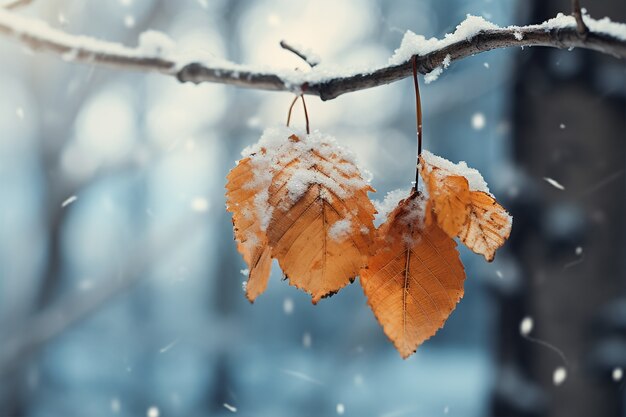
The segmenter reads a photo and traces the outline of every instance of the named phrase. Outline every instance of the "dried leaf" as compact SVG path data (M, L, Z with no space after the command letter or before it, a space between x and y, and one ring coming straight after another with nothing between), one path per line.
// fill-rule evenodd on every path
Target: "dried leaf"
M445 170L435 167L430 169L422 170L422 176L425 182L430 198L428 203L434 212L439 225L450 237L457 236L467 222L470 214L470 196L469 183L465 177L457 175L447 175ZM422 158L420 166L426 166Z
M503 245L510 235L512 224L512 218L506 210L500 205L496 201L493 197L484 192L476 191L470 193L471 206L471 212L467 223L458 235L461 241L470 249L475 253L483 255L488 262L493 261L497 249Z
M471 250L484 256L486 260L490 262L494 259L496 250L503 245L510 234L512 223L512 218L504 208L489 194L486 184L478 171L467 167L464 163L454 164L434 155L425 152L420 158L420 173L426 184L437 222L450 237L458 237Z
M251 303L266 289L271 270L271 250L268 244L267 237L262 227L255 201L260 192L259 185L256 181L250 158L244 158L230 172L227 177L227 210L233 213L233 227L238 250L242 255L249 269L248 280L246 287L246 296Z
M357 167L351 162L342 157L338 149L332 143L322 142L312 146L301 143L299 138L292 136L291 141L300 152L286 152L277 160L278 167L269 190L269 206L273 207L273 215L267 229L267 233L272 252L291 284L311 294L313 302L317 303L320 299L336 292L354 279L370 253L371 238L374 229L373 220L375 210L367 195L373 189L363 180Z
M454 240L445 234L434 221L428 226L424 221L425 202L422 195L413 193L409 198L402 200L384 224L380 226L376 253L369 259L367 268L361 270L361 282L369 304L377 318L403 358L410 356L420 344L433 335L441 328L463 295L464 270Z

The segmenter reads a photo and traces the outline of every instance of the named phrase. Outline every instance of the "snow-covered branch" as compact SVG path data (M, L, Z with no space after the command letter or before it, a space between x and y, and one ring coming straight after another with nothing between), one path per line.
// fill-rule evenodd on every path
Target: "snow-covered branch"
M626 24L613 22L607 18L596 20L586 15L582 16L589 33L580 34L575 16L561 15L539 25L500 27L479 17L470 16L458 26L455 32L440 39L428 39L410 32L406 33L401 45L390 59L388 64L382 67L344 70L322 63L307 71L246 66L215 59L199 59L178 54L174 43L165 35L152 31L143 33L136 48L83 36L72 35L50 27L41 21L0 10L0 33L18 40L33 50L56 53L67 61L142 71L157 72L177 77L181 82L213 82L263 90L286 91L316 95L327 101L342 94L374 87L400 80L412 74L412 56L417 56L417 68L421 74L438 73L452 62L478 53L500 48L534 46L562 48L584 48L612 55L619 58L626 58Z

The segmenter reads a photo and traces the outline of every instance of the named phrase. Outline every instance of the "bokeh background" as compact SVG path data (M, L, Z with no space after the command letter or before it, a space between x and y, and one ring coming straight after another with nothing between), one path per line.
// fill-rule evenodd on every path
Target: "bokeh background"
M236 251L224 198L225 177L242 148L255 142L265 127L284 123L292 94L260 92L219 85L182 85L172 78L73 64L54 56L35 53L12 40L0 38L0 417L45 416L328 416L625 416L622 368L626 366L626 238L626 67L623 61L593 52L539 49L490 51L454 64L435 82L422 86L426 149L481 170L495 195L515 217L512 237L491 264L461 248L467 272L466 295L443 329L405 362L398 355L369 310L358 282L312 307L309 297L283 282L276 264L267 291L251 306L242 292L244 263ZM405 0L295 1L192 0L39 0L21 12L67 31L136 46L138 35L148 29L162 30L176 41L178 50L250 64L305 68L305 64L278 46L281 39L312 48L325 61L344 66L385 65L407 30L440 38L471 13L504 25L540 22L570 8L568 0ZM408 188L414 174L415 128L413 85L407 80L327 101L307 98L312 127L334 135L373 173L376 200L395 188ZM582 1L592 15L626 21L626 3L618 0ZM519 332L524 317L534 325L526 336ZM560 191L543 178L553 178L566 188ZM296 107L294 125L304 125Z

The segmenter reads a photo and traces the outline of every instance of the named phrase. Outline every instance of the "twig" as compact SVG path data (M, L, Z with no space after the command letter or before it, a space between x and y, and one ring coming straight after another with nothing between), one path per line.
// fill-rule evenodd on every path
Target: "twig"
M282 40L281 39L280 45L283 49L287 50L293 53L303 60L312 68L319 64L319 60L317 57L313 57L308 55L302 51Z
M0 6L1 7L8 10L15 10L29 5L34 1L32 0L12 0Z
M572 0L572 14L576 20L578 34L582 37L586 37L589 32L589 30L583 20L581 8L579 0Z
M329 76L316 68L306 73L299 71L288 71L272 72L228 63L223 65L197 62L181 63L169 58L156 56L146 56L141 50L85 37L71 35L45 26L28 18L18 16L0 9L0 33L15 38L34 50L51 52L62 56L68 61L148 72L157 72L177 77L182 82L212 82L262 90L285 91L319 96L323 100L333 99L343 94L391 83L412 76L412 60L374 70L368 70L340 76ZM583 38L575 25L563 27L550 27L546 25L487 29L479 32L470 39L462 39L416 58L417 71L424 75L443 64L444 60L455 61L490 50L510 47L543 46L558 48L584 48L612 55L619 58L626 58L626 40L616 35L591 31Z

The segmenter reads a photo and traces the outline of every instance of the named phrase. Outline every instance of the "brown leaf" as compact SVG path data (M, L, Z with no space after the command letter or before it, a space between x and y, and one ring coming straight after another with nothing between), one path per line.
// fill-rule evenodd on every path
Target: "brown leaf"
M244 158L230 172L227 177L227 210L233 213L233 227L238 250L242 255L249 269L248 280L246 287L246 296L251 303L266 289L270 274L272 260L266 234L262 229L258 211L255 205L255 200L259 191L259 187L255 187L255 177L250 158Z
M488 193L480 189L474 189L466 177L457 174L462 171L473 177L474 188L487 188L478 171L467 167L464 163L455 164L425 152L427 158L420 156L420 173L426 184L430 196L430 200L437 222L450 237L458 237L471 250L478 254L482 254L489 263L494 259L496 250L503 245L510 234L512 223L512 218L506 210Z
M361 270L361 282L369 304L388 337L390 338L404 359L410 356L420 344L433 335L441 328L463 295L464 270L454 240L445 234L434 221L428 226L423 221L425 203L421 194L413 193L409 198L402 200L379 230L378 251L369 259L367 268Z
M470 249L476 253L483 255L488 262L493 261L497 249L503 245L510 235L512 224L512 218L506 210L500 205L496 201L493 197L484 192L476 191L470 192L471 212L467 223L458 235L461 241Z
M321 298L333 294L353 280L369 255L375 210L367 195L372 189L362 178L356 166L336 153L331 145L322 143L315 147L304 147L304 151L299 153L287 152L278 162L279 168L273 177L269 193L269 206L273 207L273 215L267 229L267 233L272 252L291 284L311 294L313 303L317 303ZM292 141L297 144L300 139L291 137Z
M441 168L428 166L420 155L420 173L426 185L430 197L429 204L434 212L439 225L448 235L452 237L457 235L461 231L463 226L467 223L470 212L470 196L469 183L465 177L457 175L450 175Z

